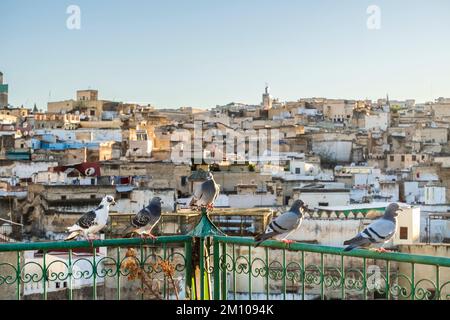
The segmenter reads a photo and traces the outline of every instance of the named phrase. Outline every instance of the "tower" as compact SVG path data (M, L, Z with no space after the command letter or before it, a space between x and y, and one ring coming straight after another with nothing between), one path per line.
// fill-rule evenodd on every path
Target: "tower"
M0 108L2 108L8 106L8 86L7 84L3 84L3 74L4 73L0 72Z
M262 96L262 103L264 110L268 110L272 108L272 98L270 95L269 91L269 87L267 83L266 84L265 88L265 92Z

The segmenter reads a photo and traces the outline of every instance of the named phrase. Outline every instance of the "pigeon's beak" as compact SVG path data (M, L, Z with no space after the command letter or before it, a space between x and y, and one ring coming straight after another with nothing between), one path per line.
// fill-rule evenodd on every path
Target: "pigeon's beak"
M116 202L114 201L110 204L113 206L117 205L116 204Z

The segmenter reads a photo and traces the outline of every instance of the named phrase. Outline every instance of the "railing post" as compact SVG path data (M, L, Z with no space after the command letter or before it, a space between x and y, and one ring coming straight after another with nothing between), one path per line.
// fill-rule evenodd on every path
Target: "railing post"
M185 250L185 300L188 296L190 301L193 297L192 292L192 287L191 289L192 283L192 244L193 238L191 238L190 241L186 241L184 246Z
M208 266L208 258L205 254L205 240L212 237L220 235L224 235L214 224L209 217L206 208L202 208L201 218L199 222L189 234L193 239L194 243L193 252L196 252L193 256L194 281L196 298L201 300L205 300L205 278L208 279L208 299L210 299L210 292L209 274L205 274L206 266ZM216 269L216 260L214 261L214 268ZM214 277L216 277L216 271L214 269ZM214 255L216 255L216 251L215 249ZM215 291L214 297L215 299L216 292ZM198 283L196 282L198 277Z
M221 286L222 294L222 300L227 300L228 298L227 279L227 269L226 265L227 249L226 243L222 243L222 256L224 260L223 259L222 272Z
M213 239L213 255L214 277L213 282L214 280L214 300L220 300L220 254L220 250L219 241L215 239Z
M16 273L17 287L17 297L16 295L17 300L20 300L21 298L21 270L20 255L20 251L17 251L17 269Z

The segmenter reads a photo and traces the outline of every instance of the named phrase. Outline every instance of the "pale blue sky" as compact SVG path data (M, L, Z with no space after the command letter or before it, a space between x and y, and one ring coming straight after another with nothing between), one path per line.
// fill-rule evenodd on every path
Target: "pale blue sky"
M0 68L10 86L10 102L14 105L38 103L39 107L44 107L49 99L53 101L75 97L75 90L91 87L99 90L100 98L153 104L159 107L177 107L181 106L208 107L235 101L259 104L265 81L270 84L272 94L282 100L293 100L303 97L321 96L333 98L380 98L389 92L391 99L415 98L420 102L443 96L450 97L450 0L415 1L407 0L317 0L313 1L237 0L220 1L212 0L119 1L109 0L0 0ZM66 8L71 4L79 5L82 11L81 30L75 31L66 29ZM381 30L368 30L366 26L368 5L377 4L381 9Z

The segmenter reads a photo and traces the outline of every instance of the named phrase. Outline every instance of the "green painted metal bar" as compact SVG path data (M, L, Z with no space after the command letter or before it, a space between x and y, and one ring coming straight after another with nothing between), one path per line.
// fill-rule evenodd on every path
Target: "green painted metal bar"
M116 250L117 259L116 262L117 273L116 286L117 290L116 294L116 298L117 300L121 300L121 290L120 286L121 268L120 251L120 247L117 247Z
M21 268L20 257L20 253L18 250L16 254L17 262L16 279L17 279L16 294L17 301L21 299L20 289L21 291Z
M346 277L345 270L344 257L345 256L341 255L341 299L344 300L345 300L345 275Z
M413 263L411 263L411 300L415 300L415 264Z
M189 299L192 299L192 287L191 289L192 281L192 242L188 241L189 242L185 242L184 248L185 252L185 290L186 294L190 294Z
M16 243L10 243L0 244L0 252L23 251L45 250L47 251L65 249L92 248L121 246L119 247L137 246L148 244L153 244L176 243L191 241L191 237L186 235L180 236L165 236L159 237L155 240L143 240L139 238L121 239L96 240L91 243L88 241L73 241L67 242L63 241L47 242Z
M144 259L145 259L143 250L143 246L141 244L140 249L140 266L141 270L145 271L145 264ZM142 277L141 279L141 292L140 297L141 295L141 300L144 300L144 281Z
M440 300L440 270L439 266L436 266L436 287L435 296L435 300Z
M73 251L71 250L69 250L69 254L68 261L69 259L68 274L68 288L69 286L68 292L69 300L73 300L73 265L72 267L73 260L72 262L73 256Z
M204 267L205 260L204 245L204 238L200 238L200 257L199 261L200 275L200 300L204 300L205 298L204 292L205 286L204 280L205 276L204 274L205 270L205 265Z
M365 256L363 259L363 299L366 300L367 300L367 262Z
M283 300L286 300L286 278L287 274L286 259L286 251L284 248L282 251L282 288Z
M305 278L306 274L305 265L305 256L304 251L301 251L301 258L302 278L302 300L305 300Z
M303 251L336 255L343 255L351 257L357 257L381 260L385 260L430 265L438 265L441 267L450 267L450 258L446 257L441 257L400 253L387 252L385 253L374 252L370 250L356 249L344 253L343 248L301 243L293 243L288 246L281 242L274 240L266 240L259 246L266 247L270 247L276 249L288 249L294 251ZM245 237L232 237L216 236L217 240L230 244L247 245L255 245L256 243L253 238Z
M46 300L47 300L47 274L46 257L46 252L48 252L44 250L43 253L43 261L42 270L43 288L43 299Z
M163 297L166 297L166 293L167 295L167 300L169 300L169 293L167 289L167 278L166 274L164 274L163 291ZM163 243L163 260L166 261L167 257L167 250L166 243Z
M269 300L270 294L270 286L269 263L270 265L269 258L269 248L267 247L265 247L265 268L266 288L266 299Z
M386 260L386 277L385 275L386 280L385 287L386 291L385 296L386 294L386 299L389 300L390 298L390 261L388 260Z
M93 300L97 300L97 273L96 256L96 248L93 248Z
M249 300L252 300L252 258L251 251L252 247L250 246L248 246L248 259L249 263L248 265L249 269L248 271L249 277L248 281L249 291Z
M324 300L324 283L325 277L324 260L324 255L325 254L321 253L320 262L320 284L321 300Z
M225 265L226 265L227 246L226 243L222 243L222 254L224 257L224 266L222 272L222 277L221 281L222 287L221 285L222 295L222 300L228 300L228 296L227 279L227 269Z
M236 280L236 264L235 249L235 245L233 242L232 247L232 252L233 266L232 270L233 274L233 299L236 300ZM225 241L224 243L226 243Z
M215 239L213 241L213 250L214 278L214 300L220 300L220 254L219 250L220 250L219 242ZM225 259L224 253L223 252L222 255Z

